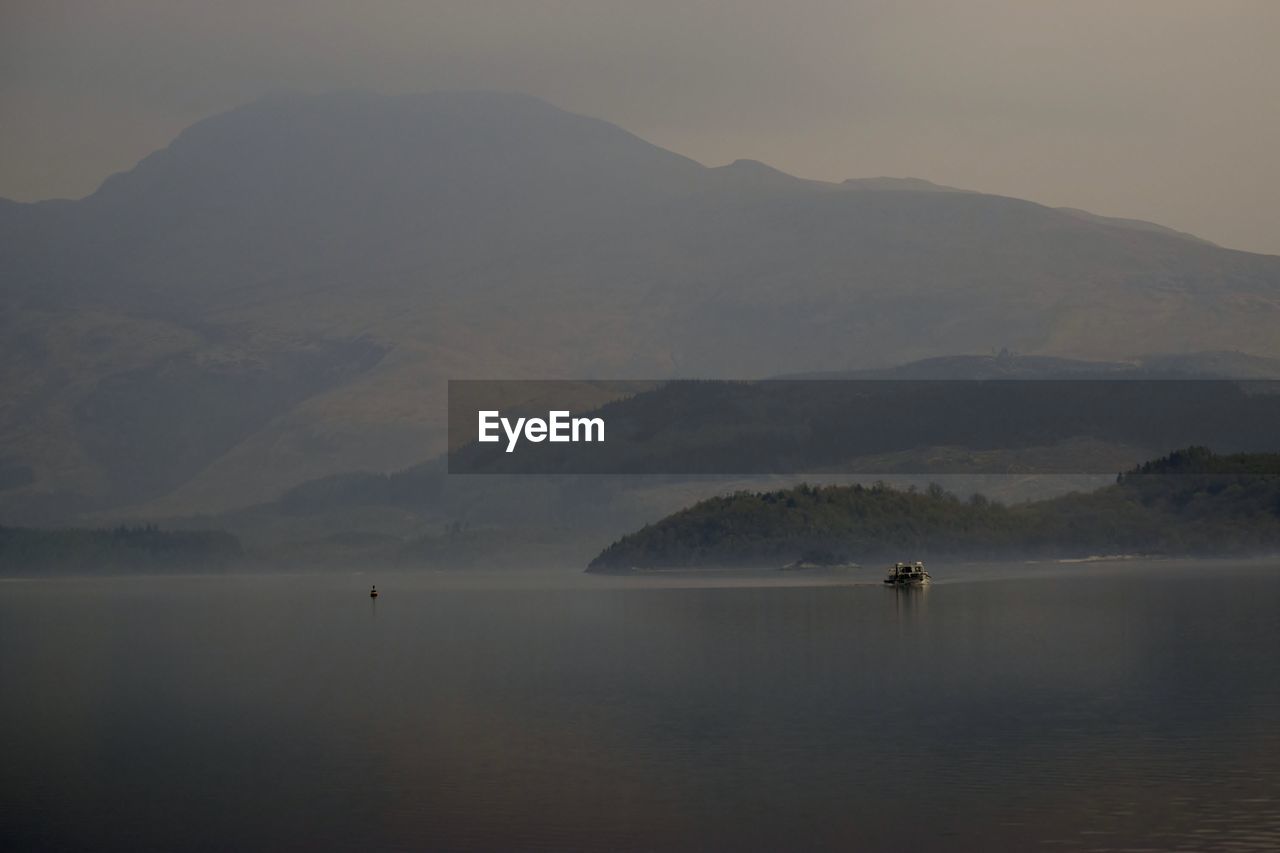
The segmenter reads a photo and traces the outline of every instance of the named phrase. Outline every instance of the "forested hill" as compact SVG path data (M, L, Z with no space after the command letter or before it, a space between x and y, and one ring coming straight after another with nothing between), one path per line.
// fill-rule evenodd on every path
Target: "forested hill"
M588 571L624 571L628 569L779 566L810 554L824 554L839 562L934 557L1073 557L1112 553L1185 554L1254 553L1280 551L1280 454L1219 455L1195 446L1141 465L1119 476L1116 484L1088 494L1075 493L1045 501L1007 506L976 495L964 500L934 485L922 492L894 490L882 484L816 487L806 485L775 492L743 492L703 501L620 539L592 560Z

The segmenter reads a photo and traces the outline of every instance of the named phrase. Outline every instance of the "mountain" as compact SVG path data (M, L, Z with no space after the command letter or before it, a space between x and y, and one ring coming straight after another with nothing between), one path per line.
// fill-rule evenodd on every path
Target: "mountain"
M132 506L145 515L216 511L272 499L293 485L346 470L400 470L444 448L444 391L447 378L757 376L870 367L1007 346L1026 354L1116 360L1217 349L1280 357L1280 259L1227 250L1163 229L1061 211L1022 200L940 188L914 179L874 179L838 184L802 180L750 161L710 169L601 121L571 114L531 97L490 93L445 93L394 97L351 93L271 98L202 121L84 200L0 205L0 518L11 523L58 521L86 512Z
M780 566L809 554L823 554L838 562L929 557L1080 557L1103 554L1274 553L1280 546L1280 454L1217 455L1195 446L1132 469L1113 485L1087 494L1075 493L1043 501L1004 507L977 494L965 502L935 485L922 492L893 490L882 484L816 487L804 485L782 491L737 493L705 500L618 540L592 560L590 571L623 571L631 569Z

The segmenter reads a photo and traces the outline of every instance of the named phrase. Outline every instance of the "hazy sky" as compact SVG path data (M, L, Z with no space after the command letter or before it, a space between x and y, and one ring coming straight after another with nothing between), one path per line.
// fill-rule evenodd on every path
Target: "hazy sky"
M614 121L646 138L712 165L743 157L763 160L795 174L819 179L902 174L1111 215L1150 219L1239 248L1280 254L1280 0L739 0L735 2L644 0L466 0L462 2L207 0L0 0L0 196L22 199L85 195L110 173L128 167L196 119L272 92L360 88L391 92L476 87L530 92L569 109Z

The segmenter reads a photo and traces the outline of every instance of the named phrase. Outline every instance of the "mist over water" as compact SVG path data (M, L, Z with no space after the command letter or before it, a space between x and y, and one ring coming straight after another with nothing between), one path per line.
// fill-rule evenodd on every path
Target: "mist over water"
M0 846L24 849L162 850L571 849L1275 849L1280 843L1280 667L1276 561L931 567L939 582L923 592L881 589L874 568L846 576L584 577L569 573L141 578L3 582L0 593Z

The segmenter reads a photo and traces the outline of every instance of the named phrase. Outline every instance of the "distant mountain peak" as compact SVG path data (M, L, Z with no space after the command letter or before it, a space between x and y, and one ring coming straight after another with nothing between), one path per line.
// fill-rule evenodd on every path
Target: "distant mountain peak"
M544 175L543 185L579 179L590 184L621 183L627 192L641 196L678 189L705 168L692 160L652 144L607 121L570 113L532 95L486 91L446 91L400 95L352 91L320 94L289 93L265 97L195 123L164 148L141 160L133 169L109 177L90 199L100 203L132 198L196 196L203 207L212 199L268 201L287 191L298 197L316 196L315 202L347 203L351 196L396 196L408 193L472 191L478 182L510 187L536 172Z
M819 189L824 190L834 189L835 185L824 182L796 177L761 161L750 159L738 159L728 164L708 169L708 174L714 184L736 188L759 190Z
M721 170L747 173L776 175L791 178L792 176L772 166L757 160L745 158L739 158L728 164L717 168Z

